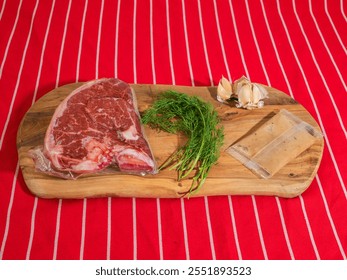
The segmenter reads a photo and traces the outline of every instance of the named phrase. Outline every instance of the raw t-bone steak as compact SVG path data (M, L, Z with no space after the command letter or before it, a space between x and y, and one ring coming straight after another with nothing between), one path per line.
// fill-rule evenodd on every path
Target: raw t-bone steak
M135 97L131 87L126 83L117 78L95 80L87 83L73 91L58 107L55 112L45 135L43 152L46 158L51 162L53 169L60 171L66 171L79 174L95 172L101 170L114 163L123 171L133 173L155 173L155 165L151 151L142 130Z

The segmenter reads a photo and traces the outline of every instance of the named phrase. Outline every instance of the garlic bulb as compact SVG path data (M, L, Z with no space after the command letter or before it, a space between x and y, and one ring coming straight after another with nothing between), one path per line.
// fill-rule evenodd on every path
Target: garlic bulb
M217 87L217 100L222 103L230 99L231 95L233 94L232 89L232 85L223 75Z
M218 101L223 102L231 99L234 95L237 100L236 107L241 108L249 109L260 108L264 106L264 102L261 100L268 97L268 93L266 89L262 85L255 83L251 83L247 77L243 76L232 84L228 80L223 77L220 82L217 89L217 97Z

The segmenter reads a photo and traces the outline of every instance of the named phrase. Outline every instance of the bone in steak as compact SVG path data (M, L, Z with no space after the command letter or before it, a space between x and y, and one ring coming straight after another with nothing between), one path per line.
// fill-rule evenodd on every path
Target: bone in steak
M126 83L117 78L95 80L87 83L73 91L58 107L55 112L45 135L43 152L45 157L50 161L56 171L66 171L78 174L95 172L101 170L114 163L118 165L119 169L126 172L143 174L144 173L155 173L156 169L154 160L149 145L146 140L141 125L135 97L131 87Z

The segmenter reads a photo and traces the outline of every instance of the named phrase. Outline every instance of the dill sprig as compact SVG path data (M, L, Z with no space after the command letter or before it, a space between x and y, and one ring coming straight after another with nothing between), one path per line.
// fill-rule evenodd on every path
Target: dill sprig
M153 128L168 132L173 134L182 133L187 136L188 140L185 144L177 149L158 169L170 168L170 170L176 169L178 174L178 181L187 178L194 170L196 171L192 179L192 183L188 192L190 194L198 191L205 181L212 166L217 162L224 139L223 128L219 125L220 121L217 114L212 105L195 96L191 96L173 91L167 91L160 94L152 106L146 111L142 117L142 122Z

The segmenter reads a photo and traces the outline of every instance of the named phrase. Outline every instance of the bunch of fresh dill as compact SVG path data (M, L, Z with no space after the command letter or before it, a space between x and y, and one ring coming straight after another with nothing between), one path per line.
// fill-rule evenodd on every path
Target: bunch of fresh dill
M187 136L188 139L184 146L179 147L158 169L162 169L170 166L171 170L176 169L178 173L178 179L179 181L189 176L194 169L196 171L192 179L192 183L188 193L191 194L197 191L203 185L212 166L217 162L224 139L223 128L219 123L220 122L217 114L212 105L195 96L191 96L173 91L167 91L160 94L152 106L146 111L142 117L142 122L153 128L168 132L173 134L182 133Z

